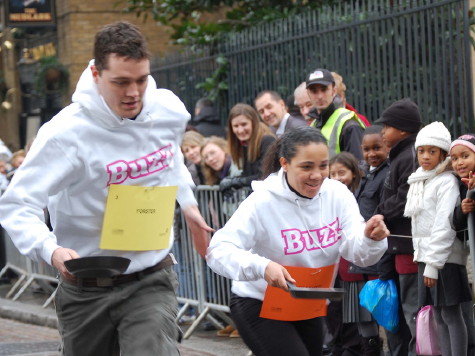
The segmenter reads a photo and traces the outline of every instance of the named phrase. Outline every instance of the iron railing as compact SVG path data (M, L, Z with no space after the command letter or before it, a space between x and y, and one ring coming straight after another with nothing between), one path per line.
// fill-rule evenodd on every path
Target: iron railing
M294 88L303 81L308 73L318 67L324 67L341 74L347 87L347 100L372 121L378 118L384 109L394 101L409 96L419 104L424 122L441 121L447 126L454 136L474 131L473 99L470 63L470 31L468 1L458 0L411 0L401 1L379 0L358 1L340 1L335 5L290 18L260 25L237 33L230 33L213 52L223 54L228 60L227 83L229 88L220 99L218 104L221 117L224 124L229 108L239 101L253 104L253 99L260 90L271 89L279 92L285 97L293 93ZM191 113L196 100L207 93L195 88L196 84L205 80L217 68L216 55L211 55L205 50L203 55L189 54L176 55L156 63L152 73L160 86L173 90L185 103Z

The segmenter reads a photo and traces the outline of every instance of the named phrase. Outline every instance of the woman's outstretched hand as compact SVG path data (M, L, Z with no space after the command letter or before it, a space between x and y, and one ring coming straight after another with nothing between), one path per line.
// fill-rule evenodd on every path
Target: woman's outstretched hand
M266 267L264 277L268 284L274 287L280 288L288 292L287 280L293 283L297 283L290 275L288 271L281 265L275 262L271 261Z
M366 223L365 232L364 230L365 235L371 239L378 241L382 240L387 237L390 233L385 224L383 215L375 215L369 219Z

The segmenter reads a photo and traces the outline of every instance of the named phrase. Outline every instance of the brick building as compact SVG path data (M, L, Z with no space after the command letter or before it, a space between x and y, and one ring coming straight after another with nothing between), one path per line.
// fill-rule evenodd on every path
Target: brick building
M119 20L126 20L139 26L148 40L150 50L154 57L161 56L174 49L169 44L168 29L149 19L145 22L134 14L126 14L121 11L121 6L116 6L117 0L50 0L54 15L52 25L42 25L9 22L8 3L13 4L12 0L7 0L0 3L1 26L0 47L0 69L4 79L3 91L0 87L0 101L10 103L12 107L0 107L0 138L13 150L20 148L35 133L38 126L45 121L44 113L46 107L54 110L68 104L80 75L91 58L94 35L103 25ZM53 103L33 98L25 86L25 81L32 83L38 57L55 54L69 72L69 87L66 93Z

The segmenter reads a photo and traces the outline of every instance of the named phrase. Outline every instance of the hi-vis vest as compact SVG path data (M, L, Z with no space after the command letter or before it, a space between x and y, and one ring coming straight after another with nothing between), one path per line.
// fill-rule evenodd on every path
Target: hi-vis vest
M327 140L329 148L330 159L331 158L340 152L340 136L344 125L349 119L354 119L360 124L362 128L366 127L364 123L358 117L354 112L344 108L337 108L329 118L325 124L321 129L322 134Z

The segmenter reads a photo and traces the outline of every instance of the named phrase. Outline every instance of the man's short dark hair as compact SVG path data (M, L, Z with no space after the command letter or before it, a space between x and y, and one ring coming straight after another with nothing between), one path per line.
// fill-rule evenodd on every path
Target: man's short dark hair
M265 90L260 92L259 92L255 98L254 101L255 102L259 99L266 94L269 94L274 101L278 102L281 100L283 100L280 94L275 91L271 90Z
M150 54L148 50L145 38L138 28L138 27L130 23L124 21L120 21L105 26L95 35L94 54L95 64L99 72L108 68L108 58L110 54L115 54L120 57L124 57L137 60L148 59L150 58Z
M214 104L212 100L208 98L201 98L196 102L195 107L196 108L201 110L204 107L214 107Z

